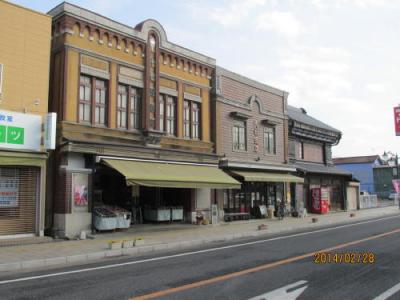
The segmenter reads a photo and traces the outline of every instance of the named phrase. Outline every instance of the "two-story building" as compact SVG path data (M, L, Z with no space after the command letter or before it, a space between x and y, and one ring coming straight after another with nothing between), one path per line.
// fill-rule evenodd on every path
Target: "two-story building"
M225 219L240 219L244 216L249 217L257 217L260 213L258 207L263 206L276 208L283 201L288 201L289 183L302 183L303 179L292 175L297 171L294 167L288 165L288 121L286 112L288 93L245 77L217 66L215 73L214 94L212 109L213 113L213 129L212 134L214 138L217 152L221 156L220 167L242 183L241 190L227 189L218 192L217 198L220 211L224 211Z
M291 190L293 205L298 210L305 207L310 212L312 205L312 189L317 188L326 188L329 195L329 206L330 210L343 210L348 209L348 201L351 209L357 208L358 183L351 182L352 176L350 172L340 169L334 166L332 160L332 146L337 145L341 138L341 132L321 121L309 115L304 108L299 108L288 105L289 127L289 157L290 161L296 168L300 176L304 178L304 183L292 185Z
M42 236L44 232L47 152L44 146L45 137L42 130L48 110L48 100L51 28L51 17L13 4L6 1L0 0L0 167L0 238L11 236L28 236L37 235Z
M241 185L218 168L218 160L211 137L210 118L210 98L211 76L215 68L214 59L170 42L163 27L156 20L146 20L133 28L109 19L93 12L68 3L62 3L48 13L53 16L51 75L51 96L50 109L59 114L57 149L52 159L53 183L54 189L48 198L55 212L52 226L57 234L63 236L73 236L93 226L92 213L96 207L105 205L123 208L133 211L133 219L153 221L172 207L180 207L183 211L183 219L189 222L194 221L198 212L208 219L214 189L237 188ZM171 221L163 215L162 221Z
M339 168L347 171L353 174L353 177L360 181L360 189L362 192L366 192L370 194L375 194L374 173L374 168L383 165L383 163L378 155L370 155L368 156L339 157L333 159L333 163Z

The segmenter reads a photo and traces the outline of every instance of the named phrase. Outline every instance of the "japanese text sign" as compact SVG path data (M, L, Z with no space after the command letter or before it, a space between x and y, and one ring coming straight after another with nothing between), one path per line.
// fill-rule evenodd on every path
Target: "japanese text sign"
M0 110L0 148L22 149L26 149L39 151L41 142L41 135L42 117L35 115L19 113L8 111L4 111Z

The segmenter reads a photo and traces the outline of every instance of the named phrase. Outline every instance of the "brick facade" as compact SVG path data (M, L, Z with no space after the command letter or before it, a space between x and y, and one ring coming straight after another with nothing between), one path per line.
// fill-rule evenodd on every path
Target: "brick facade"
M285 117L285 110L287 93L263 85L221 68L217 68L215 93L216 93L215 101L214 136L217 154L218 154L230 160L244 162L281 164L287 162L287 121ZM232 128L236 122L244 122L246 130L246 140L247 144L246 151L241 151L233 150L233 135ZM276 154L268 154L264 149L264 127L271 126L275 128L276 144ZM234 114L242 116L238 118Z

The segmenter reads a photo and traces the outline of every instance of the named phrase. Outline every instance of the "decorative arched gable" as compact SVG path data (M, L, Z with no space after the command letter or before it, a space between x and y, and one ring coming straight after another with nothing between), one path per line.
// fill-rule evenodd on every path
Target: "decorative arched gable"
M253 95L249 98L248 103L251 109L253 110L254 104L255 102L258 108L258 110L260 114L264 111L261 101L259 100L257 95L255 94Z
M152 31L156 32L160 39L159 43L160 41L161 46L165 46L163 45L168 41L167 38L166 32L161 24L157 21L153 19L148 19L136 25L135 30L141 31L141 32L144 36L148 36L148 34Z

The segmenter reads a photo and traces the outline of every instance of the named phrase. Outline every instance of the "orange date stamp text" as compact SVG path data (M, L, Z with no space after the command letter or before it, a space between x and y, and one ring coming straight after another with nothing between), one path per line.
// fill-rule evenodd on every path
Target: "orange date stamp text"
M376 254L372 252L316 252L313 257L315 264L334 264L338 263L343 264L374 264L376 260Z

